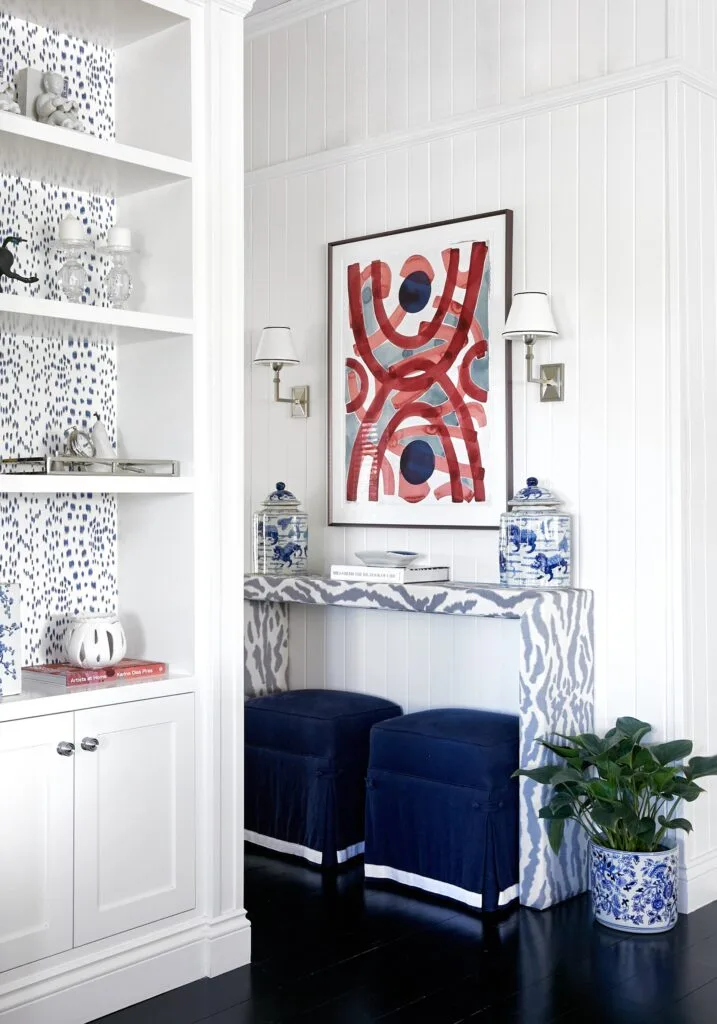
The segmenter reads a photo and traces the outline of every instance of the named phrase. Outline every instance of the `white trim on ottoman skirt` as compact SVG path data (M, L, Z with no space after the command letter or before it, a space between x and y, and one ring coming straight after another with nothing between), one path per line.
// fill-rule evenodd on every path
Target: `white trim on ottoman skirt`
M423 890L433 894L446 897L478 909L482 908L482 894L467 890L452 884L398 869L386 865L365 864L364 868L366 877L392 881ZM502 907L519 897L519 885L517 884L499 893L498 905Z
M317 865L321 865L323 861L323 852L305 846L258 833L245 829L244 838L248 842L276 852L301 857ZM363 854L365 845L363 841L336 852L337 863L342 864L355 857Z

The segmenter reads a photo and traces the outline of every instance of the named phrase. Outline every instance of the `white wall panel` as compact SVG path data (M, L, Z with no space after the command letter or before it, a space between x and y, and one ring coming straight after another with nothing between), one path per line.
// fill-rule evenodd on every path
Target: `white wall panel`
M288 382L313 384L313 414L306 424L289 419L285 407L270 407L269 373L253 370L255 397L249 425L253 440L252 503L257 504L280 474L301 497L311 515L311 567L317 570L367 547L408 546L451 564L456 576L493 580L497 578L496 532L326 528L325 359L326 241L502 206L515 210L515 287L547 288L552 294L562 337L537 349L540 361L565 360L569 393L563 406L540 406L536 389L524 385L523 346L515 345L515 477L535 471L565 495L576 518L580 584L596 589L599 632L598 703L601 724L620 713L648 713L662 728L668 682L664 644L664 566L651 556L665 527L666 473L663 417L659 411L667 400L665 321L665 87L654 87L530 117L270 182L251 188L252 231L270 235L256 238L258 267L269 265L272 283L258 286L252 317L290 319L307 362L285 373ZM390 614L331 611L329 615L293 611L292 680L295 685L351 686L387 694L414 708L442 701L470 702L470 694L459 680L476 663L490 699L515 699L511 637L503 644L494 623L482 623L472 631L418 618L403 623ZM635 510L648 504L652 510L651 524L635 529Z
M466 114L655 61L667 56L667 0L353 0L288 26L250 37L247 60L251 100L247 169L251 170L295 157L445 120L455 115ZM696 9L685 14L684 37L694 67L713 70L714 30L714 0L683 0Z

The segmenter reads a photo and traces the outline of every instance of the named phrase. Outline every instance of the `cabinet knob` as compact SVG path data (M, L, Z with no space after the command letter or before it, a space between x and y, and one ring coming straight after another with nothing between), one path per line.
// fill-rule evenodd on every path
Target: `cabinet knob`
M92 752L96 751L99 745L99 739L92 737L84 737L81 742L81 748L86 751Z
M60 741L57 746L57 753L63 756L68 757L73 755L76 746L72 743L67 741Z

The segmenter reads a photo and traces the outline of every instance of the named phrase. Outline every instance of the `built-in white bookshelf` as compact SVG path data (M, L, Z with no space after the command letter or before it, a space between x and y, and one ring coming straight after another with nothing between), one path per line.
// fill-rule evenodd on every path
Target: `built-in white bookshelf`
M166 678L60 690L29 684L22 694L0 698L0 753L9 783L0 794L0 816L14 824L0 836L0 854L13 881L0 908L0 1017L19 1024L40 1004L47 1019L90 1021L178 984L243 966L251 955L242 884L242 594L242 532L243 20L252 0L0 0L2 82L24 66L67 73L70 95L88 93L83 134L0 111L0 171L4 178L0 235L27 238L16 250L16 271L40 277L36 285L0 284L0 438L6 458L56 454L68 425L87 429L98 411L121 459L177 460L180 475L8 475L0 478L0 582L20 582L26 663L57 659L66 616L117 612L127 633L128 656L163 661L170 667ZM86 257L91 280L83 303L66 302L54 282L61 261L47 249L67 212L90 225L92 241L101 241L112 223L129 227L137 250L129 265L136 287L126 309L111 309L101 286L107 266L99 255ZM100 737L93 751L82 739Z

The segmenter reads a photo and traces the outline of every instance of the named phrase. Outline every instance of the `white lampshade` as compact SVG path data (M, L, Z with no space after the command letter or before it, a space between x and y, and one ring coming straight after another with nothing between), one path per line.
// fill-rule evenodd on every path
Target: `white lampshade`
M292 338L290 328L281 326L266 326L263 330L253 361L256 364L272 364L279 363L285 365L295 365L300 363Z
M557 336L558 332L552 314L547 294L543 292L519 292L514 294L511 306L502 335L509 338L527 336Z

